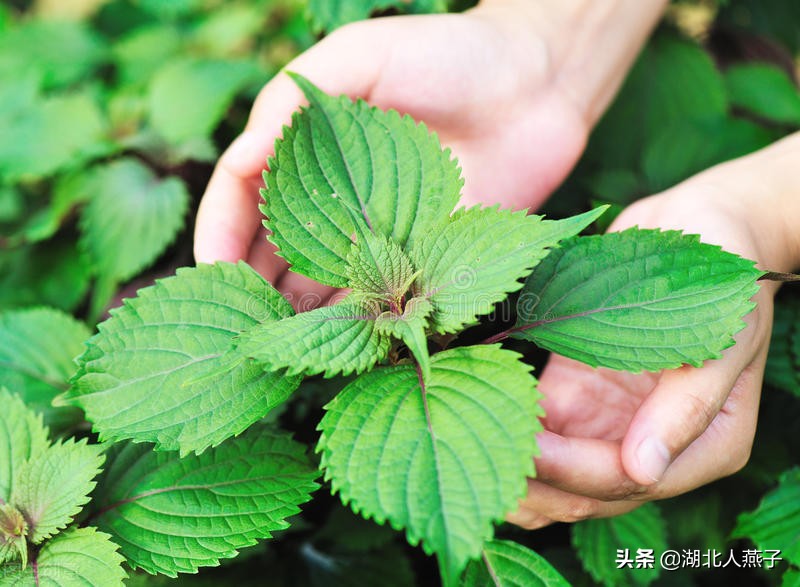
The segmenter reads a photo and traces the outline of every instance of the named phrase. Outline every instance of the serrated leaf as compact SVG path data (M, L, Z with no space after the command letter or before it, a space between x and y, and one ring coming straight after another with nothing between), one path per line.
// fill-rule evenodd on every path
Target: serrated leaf
M148 100L149 120L154 129L171 143L180 144L194 138L210 136L224 115L234 98L246 85L259 79L261 75L252 63L240 61L228 60L174 59L169 60L154 76L149 86Z
M427 346L426 330L428 318L433 310L431 303L424 298L413 298L406 303L403 314L397 314L390 311L384 312L376 319L376 329L383 334L402 340L415 357L425 378L429 377L430 371L430 359Z
M92 199L83 212L80 225L82 234L81 243L88 254L102 282L111 283L126 281L152 263L174 239L183 224L189 198L188 192L182 181L176 177L160 179L146 166L134 159L121 159L98 169L95 173L93 184L95 190ZM104 305L108 301L104 298L100 303Z
M514 542L503 540L493 540L484 546L482 558L470 563L462 579L461 587L569 587L568 581L545 559L534 551Z
M79 358L80 368L72 389L63 397L63 401L83 408L102 439L149 441L166 450L201 451L241 432L287 398L300 382L297 377L285 377L283 373L265 373L259 365L232 351L233 338L247 328L261 321L279 320L293 313L289 303L247 264L218 263L177 270L176 276L161 280L154 286L140 290L137 298L126 300L124 306L112 312L112 317L99 326L99 333L91 339L87 351Z
M339 374L359 373L370 368L388 354L390 339L375 328L376 313L365 305L342 303L332 306L322 307L274 322L258 324L244 331L238 338L237 353L253 358L268 372L286 368L289 375L324 373L327 378Z
M0 385L0 404L3 408L0 412L0 504L8 502L17 482L20 467L29 459L35 459L45 450L48 444L48 432L43 424L41 416L28 409L20 396L11 393Z
M21 396L28 407L43 415L48 426L57 432L80 421L81 415L78 410L51 407L51 403L54 397L69 387L68 381L75 371L74 358L83 351L83 343L91 334L87 327L64 312L48 308L34 308L0 313L0 385L14 390Z
M347 258L347 271L348 285L358 294L368 294L379 300L384 300L390 303L399 304L415 277L415 271L410 260L398 244L382 235L376 235L366 230L358 234L358 239Z
M306 502L317 486L314 480L319 474L306 455L303 446L262 426L254 426L241 435L199 455L178 458L176 453L153 452L149 446L130 443L116 446L109 456L110 465L94 504L100 513L96 519L100 528L111 533L131 567L175 577L179 573L194 573L201 566L217 566L221 559L235 557L238 549L255 544L257 540L270 537L272 532L288 527L287 518L299 512L299 505Z
M576 523L572 528L572 543L586 571L597 581L608 587L647 586L659 576L661 569L658 563L658 558L667 548L666 527L656 504L647 503L631 512L617 517L598 519L592 519ZM637 567L637 556L641 561L646 558L640 549L653 550L654 563L652 569L645 566ZM625 564L618 568L618 562L628 558L633 560L629 566ZM627 557L622 556L627 548Z
M86 439L76 442L72 438L50 446L19 467L10 502L24 514L29 526L30 539L34 544L38 544L69 524L73 518L89 500L89 494L95 486L94 478L99 474L104 458L98 445L88 445Z
M109 535L98 531L95 527L73 528L46 542L38 553L35 563L24 569L18 564L9 565L0 576L0 587L26 587L34 585L44 587L121 587L127 576L122 567L123 558L118 551L118 546L111 541Z
M329 32L346 24L368 18L373 11L395 8L402 12L415 13L423 13L444 12L448 9L445 0L309 0L307 11L314 30L318 32L322 31Z
M344 96L336 98L328 96L299 75L293 76L312 106L294 115L291 128L284 129L283 137L275 143L275 156L269 160L270 173L265 174L265 224L272 232L271 239L295 271L323 283L337 287L347 287L346 260L352 246L353 225L347 209L331 196L335 194L349 207L359 211L373 232L389 237L405 249L436 226L446 222L459 198L462 181L459 168L448 150L443 151L436 136L429 134L426 127L394 111L382 112L360 101L354 103Z
M758 289L756 279L763 273L755 268L753 262L724 251L719 247L702 243L697 235L684 235L677 231L642 230L633 228L622 232L573 239L552 252L528 278L517 305L518 319L512 335L533 342L546 349L592 365L637 372L676 368L684 364L700 366L704 360L721 357L721 351L734 343L733 335L744 327L743 316L754 308L751 298Z
M562 239L577 234L604 211L605 207L571 218L559 221L545 221L539 216L527 216L525 212L474 207L457 213L451 222L440 230L429 234L410 251L414 266L421 271L413 286L414 296L429 298L434 308L430 321L431 328L441 333L457 332L467 325L476 322L477 316L489 313L495 304L522 287L521 279Z
M749 538L762 550L780 550L780 556L796 566L800 566L800 468L793 468L781 475L778 486L765 495L755 510L739 515L736 526L732 533L733 538Z
M431 374L423 388L415 366L405 365L374 370L357 378L329 403L319 427L322 432L317 450L322 452L322 465L334 491L357 512L382 524L387 520L395 529L405 529L410 543L421 541L426 552L438 555L443 576L455 579L470 559L478 556L484 541L492 538L492 524L517 506L517 500L526 493L526 475L534 475L535 434L540 428L535 381L528 366L518 360L518 354L486 344L478 347L462 347L435 354L431 360Z
M746 63L732 66L725 71L725 82L732 105L746 110L768 120L800 126L800 95L795 84L784 71L777 67L763 63Z

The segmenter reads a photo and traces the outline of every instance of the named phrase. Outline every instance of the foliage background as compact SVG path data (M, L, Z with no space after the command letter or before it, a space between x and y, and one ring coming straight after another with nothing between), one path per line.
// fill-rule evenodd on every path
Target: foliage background
M336 12L337 2L289 0L39 0L0 4L0 385L23 392L27 404L42 412L53 431L68 436L88 435L79 412L49 406L52 396L65 388L83 341L110 307L152 281L192 262L191 242L193 214L217 156L242 127L257 90L291 58L315 42L323 29L386 7L379 2L353 2L361 11ZM713 164L756 150L800 128L800 97L797 91L797 56L800 49L800 5L790 0L729 0L725 2L675 2L636 64L613 106L598 126L578 167L550 201L545 212L558 218L609 202L617 211L637 198L668 187ZM679 498L660 503L652 518L633 523L656 531L671 549L751 549L753 536L759 548L798 549L800 510L781 509L781 518L792 522L786 544L759 543L759 516L745 517L798 461L800 446L796 431L800 416L800 302L789 286L781 294L758 432L751 462L740 474ZM433 563L391 531L353 516L322 490L279 539L252 548L220 567L178 581L187 584L425 585L437 575ZM608 574L589 563L583 551L571 547L576 533L592 531L560 525L531 534L506 526L500 533L538 550L576 585L609 584L724 585L743 577L751 584L796 585L800 580L786 562L771 571L728 569L681 571L655 576ZM338 390L323 380L307 382L277 418L302 441L314 442L322 405ZM406 10L433 11L447 8L439 2L417 0ZM135 574L129 584L160 584L164 579ZM781 491L797 488L797 475L786 476ZM18 324L35 325L20 338Z

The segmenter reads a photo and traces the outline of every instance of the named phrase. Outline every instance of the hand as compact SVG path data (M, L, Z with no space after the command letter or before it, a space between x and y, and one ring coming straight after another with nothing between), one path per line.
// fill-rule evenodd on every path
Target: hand
M747 326L735 336L736 344L723 352L723 359L707 361L701 368L686 367L657 374L636 375L590 367L559 356L552 356L542 375L539 387L544 395L545 430L538 438L542 456L537 461L537 478L529 481L529 490L518 511L507 517L511 522L532 530L556 521L574 522L588 518L618 515L634 509L643 502L678 495L742 469L749 457L755 432L761 386L770 337L775 283L764 281L754 299L758 307L744 318ZM764 181L765 172L777 176L769 167L786 146L785 142L759 153L712 169L660 195L641 200L624 211L612 225L612 231L630 227L680 229L760 263L760 268L780 271L789 270L795 263L785 228L759 212L769 202L781 189Z
M587 9L580 1L487 1L465 14L383 18L357 23L339 29L288 65L286 69L303 74L328 93L361 97L381 108L393 108L425 122L459 158L465 179L464 204L500 202L510 208L537 207L571 170L585 144L589 128L601 113L660 10L663 0L613 0L614 10ZM255 102L246 129L221 157L199 209L195 237L195 256L198 262L245 259L286 294L310 293L322 301L334 291L291 272L266 241L257 206L261 174L276 138L303 100L300 91L283 72L265 86ZM620 36L617 26L636 28L635 34ZM651 16L642 20L643 5L647 5Z

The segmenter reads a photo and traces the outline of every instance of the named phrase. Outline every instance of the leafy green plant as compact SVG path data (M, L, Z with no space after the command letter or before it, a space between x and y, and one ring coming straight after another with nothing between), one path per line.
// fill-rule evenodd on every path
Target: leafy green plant
M335 493L357 513L405 532L408 541L437 556L443 583L456 584L472 560L484 561L465 575L468 585L484 573L524 572L556 576L552 569L524 548L493 541L493 525L514 509L534 471L535 434L540 429L537 384L522 356L497 344L511 336L598 366L635 371L670 368L719 356L742 326L760 273L751 262L680 233L639 230L601 236L575 237L601 215L603 208L558 221L492 208L455 209L462 184L457 163L426 128L409 118L323 93L302 77L294 76L311 104L294 116L269 163L263 209L272 240L294 269L324 284L351 290L338 304L296 314L286 300L247 265L222 263L185 268L126 301L89 341L70 389L57 400L83 409L106 448L107 466L86 516L117 542L130 567L171 575L214 564L279 527L314 488L316 473L293 442L267 434L259 420L288 399L306 375L356 375L327 405L319 426L320 468ZM458 335L517 291L517 324L476 345L458 346Z

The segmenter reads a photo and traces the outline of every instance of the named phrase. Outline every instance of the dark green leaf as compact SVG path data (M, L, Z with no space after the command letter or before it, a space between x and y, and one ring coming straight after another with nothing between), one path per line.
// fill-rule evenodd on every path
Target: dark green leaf
M800 125L800 95L795 84L784 71L774 66L760 63L748 63L731 66L725 73L725 80L730 100L733 106L739 107L770 121L789 124L796 126Z

